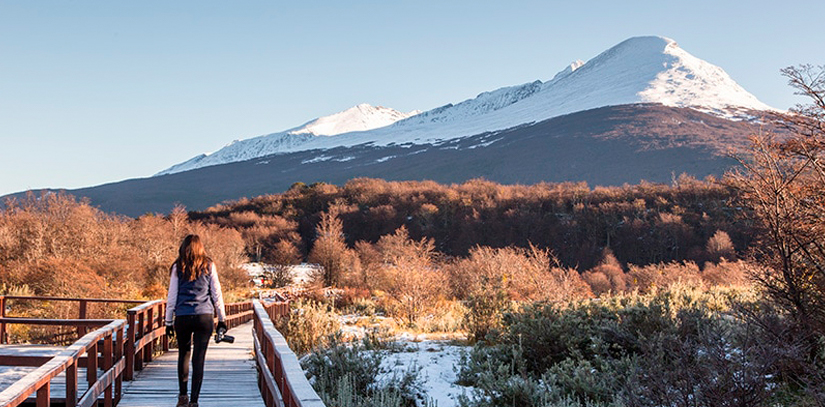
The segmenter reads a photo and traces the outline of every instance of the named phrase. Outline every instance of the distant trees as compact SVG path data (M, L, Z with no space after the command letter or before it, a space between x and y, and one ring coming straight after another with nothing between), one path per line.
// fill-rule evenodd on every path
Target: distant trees
M169 277L169 267L177 255L177 249L183 236L188 233L198 233L203 237L210 255L217 264L228 297L233 296L230 292L247 287L249 278L237 267L245 261L244 244L239 231L189 220L184 208L176 209L168 216L147 215L134 219L105 214L85 202L63 194L47 193L40 196L30 194L23 199L9 200L0 212L0 281L10 289L26 286L34 295L47 295L81 297L156 298L165 296Z
M631 186L590 188L581 183L541 184L529 186L499 184L483 180L474 180L454 185L412 181L398 182L362 178L351 180L342 187L327 184L299 185L282 194L263 196L215 206L204 211L190 213L191 219L239 229L247 241L247 253L254 259L259 251L268 262L278 259L276 246L283 241L291 242L304 258L315 241L321 214L334 204L342 207L337 216L342 224L346 244L352 249L358 241L372 243L404 226L412 239L432 238L435 250L448 256L465 256L476 246L529 248L531 244L552 251L563 265L587 270L599 264L604 248L609 247L620 262L641 265L664 262L690 260L701 264L708 259L707 242L719 229L727 233L733 247L744 248L750 245L749 223L736 223L737 210L732 204L733 188L711 179L701 181L682 174L673 186L647 183Z

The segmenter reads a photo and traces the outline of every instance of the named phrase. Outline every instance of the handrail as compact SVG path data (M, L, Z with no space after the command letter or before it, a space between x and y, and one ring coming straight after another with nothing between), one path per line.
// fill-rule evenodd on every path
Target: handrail
M292 407L324 407L323 402L307 380L296 356L289 347L285 338L276 329L272 321L270 311L277 308L270 306L269 310L258 300L253 300L254 314L253 332L256 364L259 372L259 385L265 405L269 407L279 406ZM284 307L279 307L278 311L283 311Z
M73 302L79 302L78 319L87 319L87 305L90 303L106 303L129 304L140 304L146 302L141 300L127 300L99 298L84 298L64 297L42 296L28 296L0 295L0 319L6 317L5 312L7 300L25 300L42 301ZM0 320L0 344L4 344L8 342L6 331L6 323ZM86 325L81 325L77 327L78 329L78 336L83 337L86 333Z
M64 297L42 296L25 296L3 295L0 296L6 299L27 300L50 301L83 301L91 303L114 303L137 304L145 303L145 300L128 300L104 298L86 298Z
M225 322L229 330L244 323L251 321L253 318L253 306L251 301L246 301L244 302L240 302L225 304L226 320Z
M87 334L44 364L7 388L0 393L0 407L15 407L26 401L31 395L36 393L36 406L47 406L50 402L50 380L61 373L66 372L66 407L90 407L96 404L100 395L104 394L104 405L112 406L120 399L122 387L122 373L124 368L123 335L126 321L121 319L112 321L105 326ZM86 374L89 385L87 391L78 399L77 395L78 371L80 356L87 353L86 364ZM102 353L102 364L103 374L98 377L98 352ZM99 343L103 341L101 350Z

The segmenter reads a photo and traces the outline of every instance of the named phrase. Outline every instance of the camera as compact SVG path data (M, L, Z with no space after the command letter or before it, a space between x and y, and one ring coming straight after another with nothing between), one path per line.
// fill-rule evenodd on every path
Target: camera
M220 328L216 331L215 338L215 342L218 343L222 342L226 342L231 344L234 343L235 338L234 336L226 335L226 329L222 328Z

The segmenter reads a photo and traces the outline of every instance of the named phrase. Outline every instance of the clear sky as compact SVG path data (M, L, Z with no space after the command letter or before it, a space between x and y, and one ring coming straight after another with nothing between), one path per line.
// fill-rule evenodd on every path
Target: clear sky
M738 83L769 105L784 109L799 101L779 73L780 68L801 63L825 64L825 50L820 23L825 13L825 1L551 1L485 1L481 0L377 1L56 1L0 0L0 194L47 187L75 188L150 175L200 153L215 151L232 140L280 131L364 102L403 110L428 109L470 98L481 92L537 80L547 80L575 59L587 60L630 36L659 35L674 38L687 52L724 68Z

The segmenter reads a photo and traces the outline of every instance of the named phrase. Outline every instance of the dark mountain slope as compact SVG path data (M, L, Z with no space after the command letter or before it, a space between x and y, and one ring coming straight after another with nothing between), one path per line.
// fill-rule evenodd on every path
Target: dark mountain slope
M643 180L669 183L673 176L684 172L700 178L709 175L721 175L736 162L725 153L746 146L746 136L759 130L755 124L727 120L690 109L646 104L606 107L579 112L516 128L428 145L403 144L380 147L365 145L273 155L248 161L207 167L175 174L132 180L67 191L77 196L87 197L103 210L134 216L149 212L167 212L178 202L193 210L201 209L221 201L284 191L295 182L325 182L339 184L356 177L373 177L391 180L432 180L444 183L454 183L481 177L497 182L530 184L540 182L586 181L590 185L619 185Z

